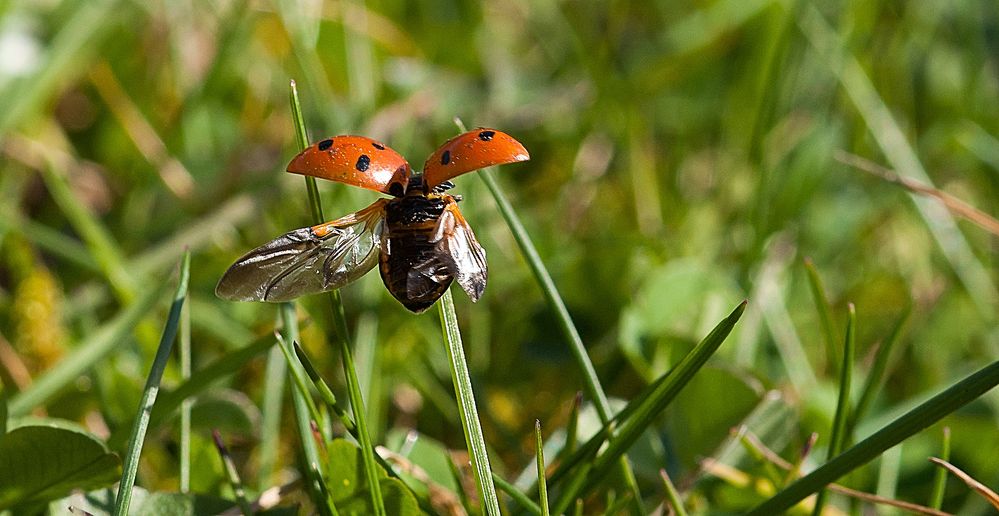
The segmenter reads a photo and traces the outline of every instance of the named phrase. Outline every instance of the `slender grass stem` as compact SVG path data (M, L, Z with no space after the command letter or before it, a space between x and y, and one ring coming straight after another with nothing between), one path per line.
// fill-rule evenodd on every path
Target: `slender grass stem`
M526 511L535 516L542 516L543 512L542 508L521 491L514 485L510 483L494 472L492 475L493 480L497 487L508 495L516 502L522 506Z
M235 466L235 464L218 430L213 430L212 435L216 448L223 463L226 476L233 490L238 505L243 515L248 516L255 514L246 496L242 481Z
M540 420L536 420L535 425L536 456L537 462L538 485L540 505L543 516L549 516L550 512L548 504L548 500L545 463L543 443L541 432L541 427Z
M321 462L316 444L312 434L310 412L307 400L308 392L297 385L291 389L297 429L307 464L305 466L306 487L310 492L313 500L321 514L328 516L336 513L336 509L333 503L320 472L319 466ZM294 342L298 340L299 336L298 322L295 313L295 307L293 303L281 303L279 310L279 317L281 321L281 340L288 342Z
M856 311L854 305L850 302L843 357L840 369L839 395L831 433L827 456L828 461L840 453L845 442L849 440L847 423L850 418L850 397L852 378L852 373L855 351L855 339ZM828 492L824 488L818 494L813 511L813 516L821 516Z
M460 333L451 295L448 289L439 301L440 313L451 369L453 382L458 401L459 413L473 466L473 471L484 512L491 516L499 516L500 512L488 455L477 411L470 377L464 355Z
M933 488L930 498L929 506L935 509L941 509L946 487L947 475L947 470L943 468L937 468L934 475ZM940 459L946 461L950 461L951 433L949 427L944 427L942 435L942 448L940 454Z
M836 346L839 341L833 320L832 308L827 296L823 282L813 261L809 258L805 258L804 263L807 273L810 288L819 314L825 340L827 355L827 360L829 367L839 362Z
M180 414L179 451L179 487L181 493L188 493L190 489L191 465L191 411L194 400L186 399L181 403ZM180 323L179 358L182 381L187 382L191 376L191 339L190 316L189 294L185 294L185 302L182 307Z
M661 469L660 474L666 494L666 502L675 516L687 516L683 503L679 493L674 485L665 469Z
M329 294L337 343L340 351L342 364L347 382L347 389L357 430L357 437L360 445L363 464L373 507L377 516L386 515L385 507L378 478L374 449L367 426L364 405L353 359L350 349L350 338L341 297L337 289ZM304 149L309 143L295 81L290 82L290 99L299 147ZM306 185L314 224L321 224L324 220L317 184L314 177L305 176Z
M134 422L129 446L126 452L122 477L115 503L114 515L123 516L127 514L136 477L138 464L150 418L152 407L156 400L163 374L169 361L171 351L177 336L182 307L186 298L190 273L190 254L186 252L181 265L178 285L153 363L145 385L139 407L139 413Z

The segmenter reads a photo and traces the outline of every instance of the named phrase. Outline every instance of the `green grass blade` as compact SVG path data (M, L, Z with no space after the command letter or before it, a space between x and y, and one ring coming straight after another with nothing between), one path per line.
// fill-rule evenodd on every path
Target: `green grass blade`
M660 475L666 495L666 503L671 509L676 516L687 516L683 503L679 493L674 485L665 469L660 469Z
M499 516L500 512L488 455L479 420L470 379L450 290L444 292L439 302L441 322L444 333L454 386L457 397L459 412L466 441L472 462L474 475L478 488L483 509L485 513L491 516Z
M936 469L934 474L933 489L930 498L929 506L935 509L941 508L945 492L948 473L946 469L941 467ZM950 427L943 427L942 448L940 454L940 459L950 462L951 436Z
M549 516L550 512L549 508L547 490L546 473L543 444L541 433L541 427L540 420L536 420L535 425L536 456L537 460L538 485L540 505L543 516Z
M854 305L850 303L848 309L849 310L843 358L840 368L839 392L827 456L828 461L840 453L845 442L849 439L847 423L849 417L850 407L849 409L853 365L855 357L855 339L856 311ZM819 492L813 511L814 516L821 516L828 492L824 489Z
M641 402L621 420L620 430L608 440L606 449L592 462L583 464L576 468L560 496L553 512L558 515L566 511L571 503L584 492L584 488L591 486L601 481L613 465L638 438L641 434L668 405L713 354L727 337L745 310L747 302L743 301L727 318L722 321L659 382L648 396L641 398ZM588 448L593 439L581 448Z
M521 491L514 485L507 481L493 471L492 477L495 484L500 490L504 492L528 512L535 516L542 516L542 508Z
M337 289L329 294L334 325L347 385L348 394L357 430L357 438L360 446L366 479L376 515L385 516L385 508L377 471L374 448L368 430L363 399L350 347L350 338L341 297ZM309 144L296 85L293 80L290 85L290 99L296 130L297 139L302 149ZM309 200L314 224L325 222L317 186L314 177L305 176Z
M213 440L223 464L227 479L232 487L237 503L243 515L248 516L255 514L247 500L244 487L234 462L218 430L213 430L212 433Z
M344 426L347 431L356 437L356 426L337 401L334 394L325 381L318 373L311 361L297 342L294 345L294 350L306 373L317 389L321 397L331 411L333 411Z
M311 392L301 370L299 368L292 347L294 341L289 341L282 335L278 337L278 346L282 353L287 365L291 372L294 390L300 394L307 409L309 420L317 422L323 421L319 411L311 396Z
M170 281L165 281L143 293L134 303L129 305L112 320L93 333L55 366L36 379L30 388L11 398L9 408L9 412L12 417L23 416L35 407L44 403L74 381L96 363L114 350L128 335L139 322L156 304L170 285Z
M179 441L179 489L181 493L188 493L190 489L191 463L191 410L194 400L186 399L181 403ZM179 358L181 373L181 379L185 382L191 378L191 337L189 293L187 293L181 310L179 345Z
M277 465L280 445L280 426L288 364L282 349L272 348L268 354L264 377L264 390L262 402L262 418L258 462L259 460L258 489L262 491L271 485L272 477Z
M807 274L809 286L818 312L824 335L827 353L827 363L831 366L839 362L838 354L836 346L840 340L837 336L835 326L833 320L832 308L827 296L823 282L813 261L809 258L804 258L804 264Z
M123 516L128 513L133 487L136 477L140 457L153 406L156 400L163 374L168 363L174 342L177 336L181 312L187 293L190 274L190 254L186 252L181 266L179 282L154 360L144 388L138 411L132 430L130 444L126 452L123 467L123 472L116 499L114 515Z
M889 362L893 349L904 333L912 314L912 308L911 304L906 307L887 340L880 345L876 353L875 359L867 378L856 407L851 413L849 428L854 429L864 416L884 382Z
M334 514L336 511L319 469L322 463L312 432L309 407L307 403L307 391L303 394L301 387L292 388L292 394L296 426L302 446L306 462L304 469L306 479L306 486L316 506L321 513L327 516ZM283 342L295 342L300 338L294 303L280 303L279 316L282 324L281 333Z
M872 460L880 454L977 398L999 384L999 360L967 377L905 414L875 433L789 486L778 494L749 511L748 516L762 516L781 513L848 473Z

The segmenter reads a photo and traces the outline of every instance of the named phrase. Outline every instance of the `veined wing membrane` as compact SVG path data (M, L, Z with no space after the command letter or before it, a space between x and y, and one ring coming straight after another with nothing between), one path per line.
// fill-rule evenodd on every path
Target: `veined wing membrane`
M377 264L384 224L384 208L389 200L381 199L364 209L331 222L291 231L251 251L232 265L220 280L216 288L216 296L227 300L280 302L291 300L304 295L337 289L359 278Z
M434 238L436 242L435 249L438 255L450 268L460 286L474 302L480 298L486 287L488 273L485 251L477 241L472 230L458 208L457 202L452 201L445 209L439 220Z

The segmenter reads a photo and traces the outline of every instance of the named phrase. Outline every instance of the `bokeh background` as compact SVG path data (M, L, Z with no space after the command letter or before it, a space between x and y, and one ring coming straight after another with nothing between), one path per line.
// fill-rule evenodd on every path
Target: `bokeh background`
M843 336L848 302L857 306L858 378L864 378L876 347L912 311L872 411L857 429L861 436L999 355L996 235L905 189L843 162L854 154L996 215L999 196L999 10L993 0L897 2L809 2L792 0L411 2L395 1L0 1L0 342L7 351L0 376L11 392L25 387L146 289L167 279L186 245L193 251L191 306L195 369L272 333L277 312L272 305L222 302L212 292L226 266L252 247L310 221L302 178L282 172L297 150L288 102L289 80L297 80L311 139L350 132L383 140L418 166L438 145L458 132L453 120L505 130L527 145L533 160L496 171L558 285L609 394L626 401L667 369L745 297L748 313L705 371L641 444L635 460L641 483L656 497L659 467L688 478L742 419L766 400L787 410L770 444L791 457L811 431L826 436L835 406L836 375L802 260L811 258L833 303L835 331ZM458 291L456 301L487 437L497 469L510 479L531 466L533 420L539 418L554 443L582 381L543 298L482 181L470 174L457 180L463 211L489 254L490 282L482 301L474 305ZM459 449L463 446L436 310L414 317L390 298L374 273L342 291L377 442L394 443L411 428ZM166 306L46 409L49 414L79 421L104 436L131 422ZM264 357L259 357L203 394L201 428L221 427L239 443L243 468L256 468ZM940 438L938 424L850 479L856 487L925 503ZM953 461L987 485L999 486L999 399L994 393L944 421L953 429ZM307 298L301 305L305 348L340 393L342 384L324 304ZM139 480L150 489L175 489L175 435L168 424L148 443ZM326 182L319 187L330 219L360 209L377 198L370 192ZM739 507L739 495L702 481L697 494L718 508ZM222 478L207 445L195 489L216 490ZM951 483L945 509L985 511L962 486ZM298 444L287 416L280 466L290 468Z

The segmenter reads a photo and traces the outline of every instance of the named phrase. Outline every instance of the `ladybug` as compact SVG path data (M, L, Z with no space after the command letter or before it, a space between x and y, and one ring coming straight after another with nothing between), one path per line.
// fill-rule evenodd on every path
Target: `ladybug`
M487 279L486 255L458 207L460 197L444 193L454 186L449 179L488 166L529 160L529 154L523 145L509 135L493 129L479 128L451 138L427 159L422 174L414 172L402 156L380 142L363 136L335 136L313 144L294 157L286 171L321 178L382 192L393 198L382 198L363 209L330 222L291 231L255 249L236 261L223 275L216 288L216 296L227 300L281 302L305 295L341 288L369 272L377 263L385 288L410 311L419 314L434 304L455 280L474 302L483 294Z

